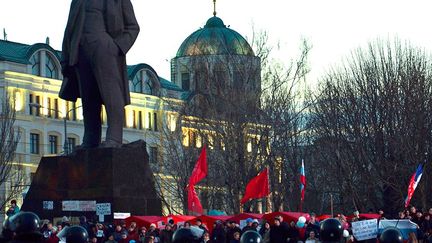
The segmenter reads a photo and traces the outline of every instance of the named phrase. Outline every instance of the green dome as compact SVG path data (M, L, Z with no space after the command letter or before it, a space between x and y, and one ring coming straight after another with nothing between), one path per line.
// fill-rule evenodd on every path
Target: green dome
M226 27L221 19L214 16L209 19L204 27L196 31L186 38L177 52L176 57L180 57L202 55L219 55L230 54L239 55L254 56L253 50L246 40L237 32L231 29Z

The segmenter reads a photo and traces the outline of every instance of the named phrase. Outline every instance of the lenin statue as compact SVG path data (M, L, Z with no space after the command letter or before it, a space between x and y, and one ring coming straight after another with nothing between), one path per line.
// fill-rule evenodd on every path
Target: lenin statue
M82 100L84 123L84 134L81 148L108 147L121 147L123 138L124 106L130 104L130 99L125 55L132 46L138 36L139 28L130 0L72 0L67 24L64 35L62 50L62 71L64 78L60 92L58 97L70 101L75 101L79 96ZM105 142L101 143L101 113L102 105L104 105L107 113L107 129Z

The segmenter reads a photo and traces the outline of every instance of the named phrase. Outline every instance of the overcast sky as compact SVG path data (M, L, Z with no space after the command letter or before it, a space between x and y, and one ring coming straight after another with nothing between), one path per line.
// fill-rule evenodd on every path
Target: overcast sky
M397 36L402 39L408 39L414 44L432 51L432 0L267 0L217 0L217 16L223 19L224 23L244 36L251 36L253 24L256 30L268 30L272 46L279 42L282 49L273 54L284 62L295 57L302 37L307 38L313 46L310 56L311 82L323 74L331 65L340 63L341 59L349 54L351 50L379 37L384 38ZM170 69L169 60L174 57L182 41L191 33L204 25L207 19L212 16L213 8L212 0L132 0L141 31L136 43L128 54L128 64L146 63L154 67L160 76L170 79ZM50 44L56 49L61 50L61 43L71 0L0 0L0 28L6 28L8 40L29 44L45 41L46 37L50 36Z

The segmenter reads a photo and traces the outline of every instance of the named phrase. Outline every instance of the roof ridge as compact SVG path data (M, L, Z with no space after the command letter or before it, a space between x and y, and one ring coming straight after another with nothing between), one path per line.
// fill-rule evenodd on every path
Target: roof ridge
M23 43L12 41L6 40L2 40L0 39L1 42L6 42L10 44L14 44L24 46L31 46L31 45Z

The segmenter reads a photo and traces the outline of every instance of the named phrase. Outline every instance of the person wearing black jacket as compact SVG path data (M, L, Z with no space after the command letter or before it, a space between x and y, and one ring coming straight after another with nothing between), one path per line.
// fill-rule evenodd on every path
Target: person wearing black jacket
M270 242L273 243L286 243L286 239L287 239L286 235L287 233L284 228L281 224L279 217L276 217L274 220L274 225L270 227Z
M223 227L223 226L222 222L218 221L216 221L215 226L211 235L211 242L214 243L225 243L226 241L226 233Z
M427 213L425 215L424 213L424 218L421 225L420 224L421 231L422 231L424 235L424 239L430 238L432 229L432 224L431 215Z
M226 242L228 243L232 240L234 239L234 235L236 232L241 233L241 229L240 228L236 226L236 222L234 221L230 221L229 223L228 221L228 226L226 234Z
M300 239L300 237L298 229L297 229L295 224L294 221L291 221L291 222L288 229L287 234L287 238L289 243L297 243Z
M160 242L163 243L172 243L173 233L171 225L167 224L165 227L165 229L160 232Z

